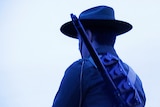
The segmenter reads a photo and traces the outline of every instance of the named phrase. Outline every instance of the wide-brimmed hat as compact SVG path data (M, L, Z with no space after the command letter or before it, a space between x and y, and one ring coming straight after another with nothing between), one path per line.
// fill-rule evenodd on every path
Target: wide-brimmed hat
M81 22L84 27L85 28L94 29L92 28L97 29L110 30L114 31L117 34L115 35L119 35L127 32L132 29L132 25L126 22L118 20L115 19L114 12L113 8L106 6L97 6L92 8L91 8L84 11L80 14L79 18ZM68 36L73 38L77 38L77 32L73 25L72 21L70 21L62 25L60 29L62 33Z

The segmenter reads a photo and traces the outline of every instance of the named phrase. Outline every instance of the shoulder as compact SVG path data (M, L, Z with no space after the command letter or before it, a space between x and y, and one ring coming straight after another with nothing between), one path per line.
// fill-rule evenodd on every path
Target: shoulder
M145 93L143 89L143 85L141 79L140 78L132 68L128 65L124 63L125 66L128 71L128 75L131 74L129 77L132 81L134 79L131 79L135 76L133 75L136 75L135 78L136 76L135 80L134 85L138 92L141 98L143 104L145 104L146 100Z
M82 66L82 64L84 68L88 68L94 66L90 61L88 58L84 58L86 59L80 59L74 62L68 67L66 71L77 70L79 70Z
M65 74L66 75L72 76L76 76L80 75L80 73L83 66L83 71L84 69L88 69L92 67L93 66L95 65L91 65L93 64L87 59L80 59L74 62L66 69Z

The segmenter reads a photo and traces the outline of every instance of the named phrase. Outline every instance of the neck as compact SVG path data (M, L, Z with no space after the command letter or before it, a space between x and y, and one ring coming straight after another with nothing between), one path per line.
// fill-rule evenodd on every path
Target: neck
M106 54L107 52L113 55L118 57L118 56L114 48L114 46L108 45L100 45L95 42L93 42L92 45L94 47L98 53L99 54Z

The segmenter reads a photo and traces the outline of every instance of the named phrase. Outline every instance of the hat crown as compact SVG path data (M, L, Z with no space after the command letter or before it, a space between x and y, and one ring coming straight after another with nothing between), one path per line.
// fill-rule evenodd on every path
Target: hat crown
M96 20L115 20L114 12L113 8L106 6L96 6L98 7L94 7L84 11L80 14L79 19L82 20L88 20L86 19L91 20L93 20L91 19Z

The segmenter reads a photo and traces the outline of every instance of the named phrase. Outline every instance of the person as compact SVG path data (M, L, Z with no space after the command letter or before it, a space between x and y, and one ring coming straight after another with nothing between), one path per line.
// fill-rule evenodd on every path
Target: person
M110 91L108 91L109 86L103 79L100 73L93 62L89 60L90 56L90 54L81 36L76 30L71 20L68 22L62 25L60 29L63 34L69 37L74 38L79 40L79 50L81 54L82 58L76 61L69 66L66 70L58 91L54 99L52 107L118 107L118 106L115 100L114 96L112 96ZM94 7L88 9L84 11L80 14L79 19L81 22L87 34L87 37L91 44L99 55L104 55L107 53L109 53L114 56L118 57L118 56L115 49L114 50L114 46L116 39L116 37L129 31L132 29L132 25L127 22L118 20L115 19L114 12L113 8L108 6L102 5ZM140 79L136 73L135 85L142 100L142 107L145 105L146 99L141 80ZM128 70L127 66L125 70ZM124 65L128 65L124 63Z

